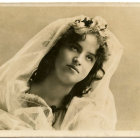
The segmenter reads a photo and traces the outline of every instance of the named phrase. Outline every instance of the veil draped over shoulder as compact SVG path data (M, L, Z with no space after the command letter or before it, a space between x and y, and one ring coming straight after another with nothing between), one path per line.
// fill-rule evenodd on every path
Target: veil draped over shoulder
M27 128L31 129L31 127L17 116L14 113L21 108L20 102L19 102L18 98L26 92L29 88L27 82L31 76L33 72L38 68L39 63L43 57L55 44L60 38L73 24L76 20L86 18L82 15L77 17L60 19L48 25L30 40L25 45L15 56L0 67L0 129L23 129ZM108 38L107 42L110 54L109 59L104 63L103 67L105 71L104 77L100 80L92 84L93 88L92 92L89 93L80 98L78 97L74 97L71 102L61 125L59 129L64 130L110 130L115 129L116 120L116 113L114 99L112 93L109 88L110 80L118 65L123 51L123 47L115 36L112 32L108 30L108 34L109 38ZM41 117L43 121L41 127L41 121L38 120L40 123L36 129L52 129L51 126L45 126L45 118L43 120L43 115ZM38 108L33 108L35 112L37 109L40 110L39 106ZM13 123L17 126L9 126L13 124ZM50 115L50 121L52 116Z

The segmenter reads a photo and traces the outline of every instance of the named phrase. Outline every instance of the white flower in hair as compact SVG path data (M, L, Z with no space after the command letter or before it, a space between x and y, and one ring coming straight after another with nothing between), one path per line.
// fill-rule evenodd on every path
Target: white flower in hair
M82 18L84 19L79 19L75 20L75 21L73 25L74 28L76 33L83 34L88 32L90 28L90 26L93 22L91 18L87 17Z
M107 22L102 18L103 17L97 16L94 18L94 22L96 23L96 28L99 30L103 30L107 28Z
M85 34L89 32L98 33L96 34L100 37L98 38L101 45L104 45L105 44L108 37L108 35L107 22L101 17L97 16L93 19L88 17L83 17L80 19L75 20L74 24L73 22L73 26L74 28L76 33L81 34Z

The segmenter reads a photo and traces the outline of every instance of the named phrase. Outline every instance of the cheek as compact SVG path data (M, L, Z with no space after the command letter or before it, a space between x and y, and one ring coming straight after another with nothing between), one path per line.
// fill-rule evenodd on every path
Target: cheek
M56 60L60 63L64 63L70 60L71 58L71 56L66 49L64 49L61 51L60 52L58 55Z
M94 65L94 63L86 62L83 64L82 71L83 79L87 76L93 67Z
M66 49L64 48L65 49L61 49L60 52L57 56L55 64L56 68L64 67L66 64L70 64L72 60L73 55Z

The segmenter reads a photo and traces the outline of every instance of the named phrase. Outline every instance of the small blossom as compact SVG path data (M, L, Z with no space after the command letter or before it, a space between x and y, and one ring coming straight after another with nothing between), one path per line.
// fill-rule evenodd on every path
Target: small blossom
M83 28L79 28L75 29L75 32L79 34L83 34L88 32L88 29L84 27Z
M74 24L73 22L73 26L74 28L76 33L81 34L87 33L89 32L93 32L97 33L97 36L98 34L100 44L103 45L106 41L108 37L107 22L102 18L98 16L97 16L93 19L92 19L88 17L82 17L82 19L79 19L75 20Z
M96 20L96 25L98 29L99 30L103 30L107 28L107 22L102 18L98 16L97 15L94 19L95 22Z
M85 18L83 21L80 21L84 23L86 27L90 27L90 25L94 22L92 20L86 17Z

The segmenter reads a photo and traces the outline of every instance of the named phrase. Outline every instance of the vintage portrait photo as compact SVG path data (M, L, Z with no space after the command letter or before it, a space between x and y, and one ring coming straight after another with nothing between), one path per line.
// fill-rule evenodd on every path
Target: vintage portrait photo
M90 3L21 3L8 4L0 3L0 132L0 136L30 136L55 136L53 135L70 136L97 136L99 132L101 136L107 135L110 136L128 136L133 131L138 131L136 136L140 136L140 83L140 65L139 61L140 57L139 47L140 33L139 27L140 23L140 3ZM118 131L125 132L119 135ZM70 134L63 133L65 131ZM18 134L22 131L24 133ZM129 131L130 133L124 134Z

